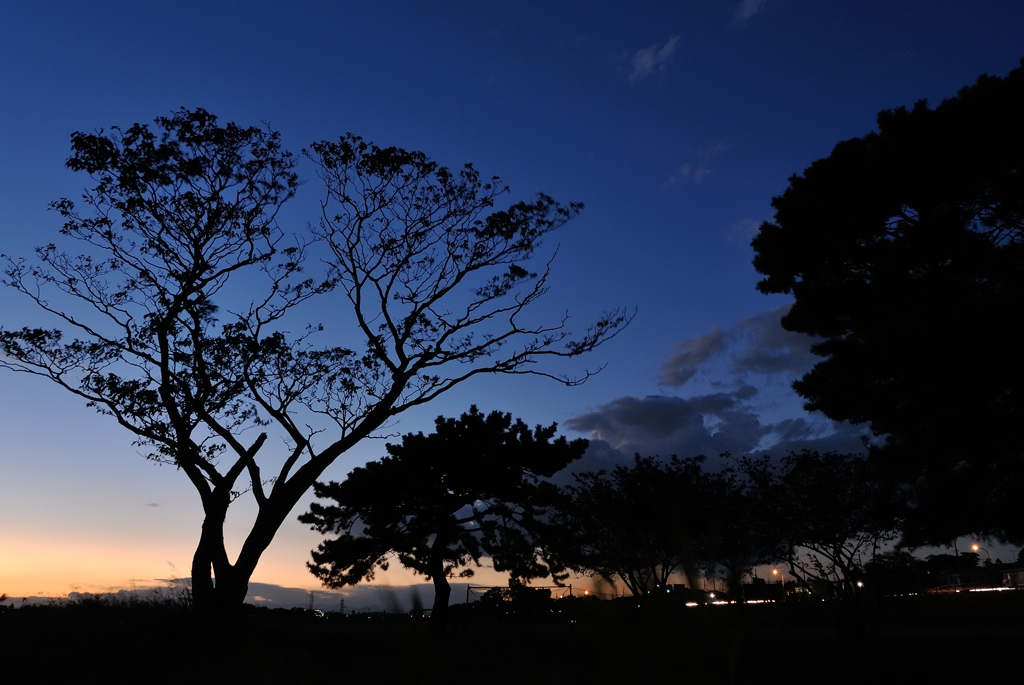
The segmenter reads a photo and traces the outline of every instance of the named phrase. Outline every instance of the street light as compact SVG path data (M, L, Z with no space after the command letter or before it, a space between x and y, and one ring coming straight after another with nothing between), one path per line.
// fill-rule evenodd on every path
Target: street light
M979 544L975 543L971 546L972 551L976 553L980 550L981 551L985 551L987 561L991 562L990 554L989 554L988 550L982 547L981 548Z
M786 599L784 574L780 574L777 568L773 568L771 572L773 576L780 578L782 586L782 601L784 602Z

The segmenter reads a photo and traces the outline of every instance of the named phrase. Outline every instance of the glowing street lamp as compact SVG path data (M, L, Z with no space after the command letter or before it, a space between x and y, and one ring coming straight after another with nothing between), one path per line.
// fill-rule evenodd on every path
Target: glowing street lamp
M780 574L779 570L777 568L773 568L771 572L773 576L777 577L781 580L782 588L782 601L784 602L786 599L784 574Z
M986 555L986 558L990 563L991 559L988 550L982 547L978 543L974 543L971 547L972 551L976 553L980 550L981 551L985 551Z

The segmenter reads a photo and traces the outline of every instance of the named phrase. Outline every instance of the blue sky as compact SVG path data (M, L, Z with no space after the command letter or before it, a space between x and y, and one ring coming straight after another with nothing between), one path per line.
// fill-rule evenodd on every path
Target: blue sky
M832 424L804 414L788 385L807 363L806 342L787 337L774 325L786 299L757 294L749 240L791 175L829 153L835 142L871 131L877 111L926 99L936 104L985 73L1005 74L1024 57L1024 4L1017 2L893 2L823 3L806 0L695 1L691 2L430 3L226 2L7 2L0 14L0 253L29 256L34 246L58 240L59 217L45 209L49 200L78 196L88 180L65 169L70 132L148 121L182 107L200 107L241 124L269 123L292 150L351 131L380 144L421 150L447 166L472 162L484 175L500 174L518 200L542 191L562 201L583 201L587 209L546 243L544 256L559 248L550 290L539 312L552 316L568 308L580 326L613 306L636 306L640 312L630 327L583 362L568 361L560 371L607 363L604 371L580 388L566 388L535 378L482 378L403 418L400 431L429 429L433 416L459 414L471 405L511 412L530 423L558 422L570 434L598 438L590 464L606 464L632 452L740 451L829 437ZM199 503L180 473L144 462L118 427L39 379L0 374L0 471L5 492L0 502L0 591L53 593L111 587L186 571L201 519ZM281 531L255 578L264 582L316 587L303 566L317 537L294 522ZM319 184L310 165L299 165L306 184L280 217L283 229L300 231L316 214ZM0 325L13 328L45 321L10 291L0 295ZM340 459L327 475L336 479L382 451L373 441ZM841 427L830 445L856 444L857 430ZM243 531L245 507L228 522ZM327 308L309 316L333 320Z

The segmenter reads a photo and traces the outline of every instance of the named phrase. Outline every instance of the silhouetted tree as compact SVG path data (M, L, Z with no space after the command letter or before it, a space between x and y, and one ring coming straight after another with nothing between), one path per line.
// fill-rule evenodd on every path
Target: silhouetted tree
M794 385L808 407L839 421L869 422L875 435L886 435L885 459L900 469L899 476L915 485L916 511L911 517L908 542L942 544L959 534L987 531L1024 539L1018 495L1024 485L1024 368L1015 313L1024 310L1024 104L1024 66L1003 78L984 76L932 110L924 101L878 114L878 131L839 143L830 154L791 178L788 189L773 201L775 221L764 223L753 243L756 269L766 277L757 286L763 293L792 293L796 301L782 322L785 328L821 338L811 349L824 359Z
M776 509L779 502L780 488L771 460L767 457L757 459L743 457L735 461L737 465L708 478L706 497L713 508L703 522L707 543L703 562L712 566L717 565L727 570L728 591L740 601L743 597L742 580L753 566L783 558L787 550L787 542ZM732 457L727 453L720 456L728 460Z
M564 487L564 498L551 517L551 531L547 539L550 552L560 563L579 573L594 574L613 581L620 579L634 596L641 596L657 586L664 586L672 573L685 563L704 559L710 542L707 537L708 524L713 510L712 478L701 469L703 457L680 459L674 456L668 461L636 455L632 467L618 465L610 474L603 471L574 474L576 485Z
M875 591L885 595L907 595L923 592L929 585L930 580L926 563L905 550L897 549L876 554L864 563L864 572L865 582L871 584Z
M791 575L813 593L842 601L832 607L840 607L841 627L853 630L856 636L866 632L862 582L865 564L873 559L883 545L897 539L901 531L901 508L891 490L873 476L870 465L865 458L855 455L832 453L821 454L805 450L798 454L792 453L783 460L773 492L774 510L771 514L779 523L783 538L789 550L788 559Z
M498 614L512 612L525 616L549 615L554 608L556 603L548 588L534 588L527 585L515 578L511 578L508 587L494 587L487 590L473 606L475 612Z
M543 375L572 385L587 379L557 376L536 363L546 357L572 357L591 350L623 327L630 317L619 310L603 317L576 340L569 337L564 318L549 326L520 324L520 315L546 291L547 270L539 277L524 266L545 235L578 214L580 204L564 207L545 195L495 211L494 202L507 191L496 179L485 183L470 165L454 173L416 152L373 146L354 136L315 144L307 155L318 165L328 190L317 237L331 249L330 274L321 280L301 277L305 242L287 246L274 217L298 186L293 160L273 131L219 124L208 111L184 109L149 125L72 135L71 170L88 172L96 184L83 195L84 213L67 198L52 205L65 219L62 235L85 242L85 254L69 255L50 245L37 249L40 264L10 261L5 282L59 320L78 337L68 340L59 329L0 330L0 366L48 378L127 428L151 459L180 467L199 493L206 514L191 571L196 606L240 606L258 560L297 501L336 458L407 408L427 402L469 377L487 373ZM285 333L286 317L298 305L338 287L347 298L358 350L312 344L316 326L295 337ZM225 550L223 524L231 501L249 489L259 511L234 563ZM267 475L256 459L265 455L268 424L283 433L288 445Z
M404 435L401 444L387 444L388 456L353 470L343 482L317 483L314 489L317 497L334 500L335 504L314 503L300 519L322 533L339 535L320 544L312 554L311 572L329 587L340 587L373 578L376 569L386 570L394 557L406 567L431 579L436 589L431 622L435 629L444 630L451 590L448 578L471 576L482 555L491 555L496 571L509 571L516 580L546 577L551 571L538 557L535 521L544 510L541 477L549 477L583 454L588 441L555 438L556 425L531 429L522 421L496 411L485 416L474 406L457 420L438 417L435 432Z

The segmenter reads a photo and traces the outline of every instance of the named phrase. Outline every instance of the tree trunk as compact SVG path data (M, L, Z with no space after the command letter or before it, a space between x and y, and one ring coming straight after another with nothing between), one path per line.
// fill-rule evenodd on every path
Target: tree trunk
M191 577L193 602L196 609L204 612L213 610L223 603L218 599L224 594L220 591L227 585L214 580L225 580L229 572L226 551L224 546L223 527L226 511L226 505L212 505L208 504L204 507L206 514L202 527L201 537L192 560Z
M445 634L447 627L448 609L451 593L451 587L442 568L432 576L435 591L434 600L430 621L432 632L439 634Z
M248 591L248 583L262 554L270 545L283 522L300 499L334 460L377 428L389 417L388 410L400 395L403 385L398 384L381 401L378 406L358 428L320 454L318 458L307 462L296 470L287 480L278 481L269 495L262 501L255 521L244 542L235 564L229 563L224 543L223 527L230 500L230 483L223 484L202 499L206 515L199 544L193 558L192 571L193 604L201 611L229 611L239 609L243 604Z
M290 508L282 516L274 506L267 506L261 511L244 543L236 563L232 565L228 560L224 540L223 528L227 506L209 509L203 524L201 538L192 562L192 591L194 607L201 612L227 612L239 609L243 604L248 591L248 583L260 557L270 544Z

